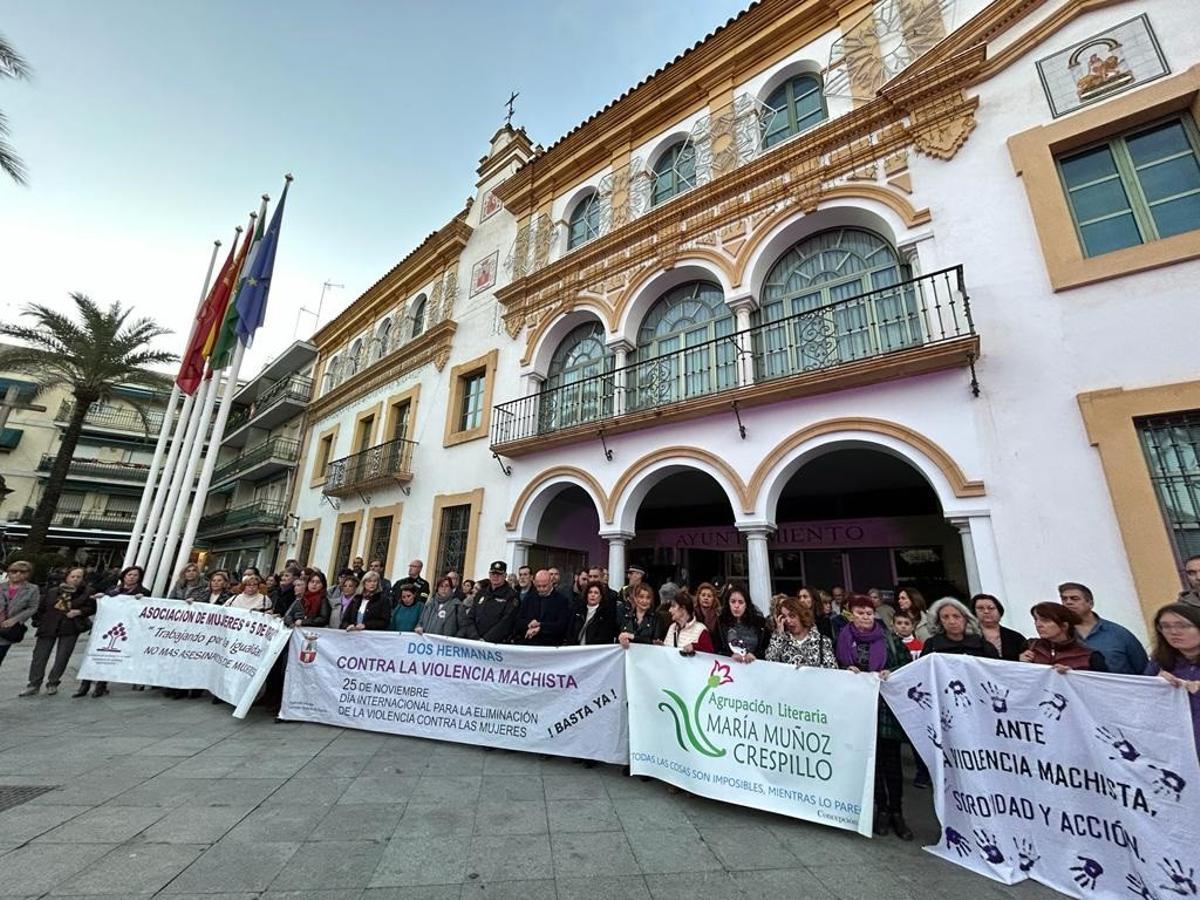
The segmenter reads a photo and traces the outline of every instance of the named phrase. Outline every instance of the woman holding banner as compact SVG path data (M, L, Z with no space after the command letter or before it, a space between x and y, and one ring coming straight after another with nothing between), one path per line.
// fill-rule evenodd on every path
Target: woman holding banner
M89 617L95 614L97 605L85 581L86 571L77 566L68 572L63 582L53 590L47 591L39 606L37 634L30 667L28 685L19 696L31 696L39 693L47 664L57 644L54 663L46 683L46 694L57 694L58 687L79 637L89 629Z
M313 570L305 583L305 591L296 597L284 615L284 624L291 627L300 626L314 628L323 628L329 626L331 610L325 576L321 572Z
M713 653L714 649L710 634L704 624L696 618L694 600L685 592L681 591L671 602L669 607L670 625L663 643L667 646L679 649L682 655L692 655L697 651Z
M973 614L959 601L952 597L944 597L934 603L930 609L931 623L931 636L924 643L922 656L934 653L950 653L997 659L999 655L995 648L983 638L980 626Z
M466 617L466 609L456 592L453 579L448 576L443 576L436 581L434 595L426 602L416 626L415 633L454 637L458 636L465 625Z
M346 570L339 579L337 588L331 590L329 599L331 607L330 628L341 628L343 619L347 610L358 594L359 582L357 576Z
M1019 660L1028 663L1051 665L1061 673L1076 670L1107 672L1108 668L1102 653L1091 648L1078 639L1076 628L1080 622L1078 615L1062 604L1053 602L1043 602L1032 607L1031 611L1038 637L1029 641L1027 649L1020 654Z
M272 599L265 591L261 577L253 572L248 568L241 581L242 588L241 593L234 596L228 601L227 605L234 608L265 613L271 613L274 605Z
M106 596L129 596L146 597L150 596L150 591L142 584L146 573L141 566L133 565L127 567L121 571L117 585L106 592L94 594L93 599L100 600ZM86 696L92 687L92 682L88 680L81 680L78 688L72 696L77 699ZM99 698L109 693L107 681L98 681L92 694L93 698ZM133 685L133 690L145 690L145 685Z
M865 595L852 595L846 602L852 617L850 623L839 634L836 650L837 662L850 672L875 672L884 681L892 671L911 661L911 655L895 635L876 618L875 600ZM901 751L905 733L881 697L879 701L875 781L875 802L874 833L884 836L890 829L903 840L912 841L913 833L904 820L902 812L903 777Z
M199 584L192 588L184 598L188 602L201 602L216 605L224 605L230 597L228 590L228 573L223 570L215 570L208 577L207 581Z
M1028 641L1021 633L1000 624L1005 608L995 596L987 594L977 594L971 598L971 608L978 620L983 638L997 650L1001 659L1012 661L1017 661L1026 648Z
M786 596L779 603L777 629L770 637L765 657L769 661L793 665L797 668L810 667L838 668L832 642L815 627L813 612L798 597Z
M1146 675L1158 675L1174 687L1188 691L1196 748L1200 755L1200 607L1184 603L1173 603L1160 608L1154 618L1155 640L1151 658L1146 671Z
M196 564L189 562L180 572L174 584L168 592L167 599L184 600L188 598L189 593L199 586L203 585L204 581Z
M628 613L625 617L617 641L626 649L631 643L651 644L655 642L659 619L655 609L656 599L653 587L644 582L633 589Z
M765 617L752 602L745 587L741 585L734 585L729 588L724 607L719 616L714 636L717 652L740 661L748 662L762 657L769 634Z
M574 608L568 626L567 645L611 645L615 640L618 626L615 620L615 604L611 606L604 603L604 585L599 582L590 582L586 591L584 604Z
M368 572L362 577L361 592L350 603L342 617L341 628L347 631L380 630L388 630L391 624L390 602L382 593L379 573Z

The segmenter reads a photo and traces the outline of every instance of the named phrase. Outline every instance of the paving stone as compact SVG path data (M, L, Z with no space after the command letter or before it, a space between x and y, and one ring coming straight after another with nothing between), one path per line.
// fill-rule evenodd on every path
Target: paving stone
M625 831L670 830L695 831L681 804L665 797L661 798L632 799L621 797L613 801L615 811Z
M301 806L274 806L262 805L238 822L227 835L228 840L249 843L265 840L300 843L307 840L316 828L323 807L312 808Z
M556 882L558 900L594 900L599 897L608 900L650 900L650 894L644 877L640 875L626 875L624 876L599 876L588 878L558 878Z
M597 834L565 833L551 835L552 854L556 878L580 878L594 875L609 876L617 872L640 872L624 832L602 832Z
M0 813L0 839L16 845L22 844L58 827L64 823L90 811L92 806L62 806L27 803Z
M65 843L119 843L131 839L162 818L169 811L160 807L98 807L67 822L37 838L38 842Z
M227 836L202 854L164 890L167 894L230 891L264 891L300 846L299 842L285 842L258 840L251 842L242 842Z
M326 840L304 843L288 861L271 884L271 890L310 890L318 888L365 888L369 883L382 855L386 841L363 840Z
M459 884L446 884L444 885L433 885L398 887L369 888L362 894L362 900L459 900L462 888Z
M326 777L328 778L293 778L289 780L264 801L264 805L287 805L312 807L323 806L331 806L339 800L354 779Z
M112 850L114 845L95 844L81 845L47 844L28 844L11 851L2 857L3 876L0 880L0 897L36 897L44 894L88 867Z
M186 807L172 810L148 828L142 835L143 841L156 843L209 844L216 842L243 819L253 811L253 806L234 807Z
M475 803L479 798L482 782L481 776L434 776L426 775L421 777L411 797L412 800L454 803Z
M528 880L497 882L470 882L462 885L460 896L461 900L557 900L556 882L548 880Z
M158 892L196 859L205 849L203 845L190 844L126 844L115 849L54 889L53 895L151 895Z
M346 840L373 839L385 842L391 837L401 819L405 809L405 803L346 804L339 803L328 808L328 812L321 820L310 836L314 840Z
M402 803L415 798L420 778L405 776L361 776L352 780L338 802L344 804L385 803ZM421 799L438 799L425 797Z
M463 881L466 873L465 852L457 852L444 836L394 837L387 845L370 882L371 887L428 885L445 884L459 886Z
M607 799L608 795L603 782L600 778L586 775L575 775L543 775L546 800L551 801L581 799Z
M419 802L414 801L407 804L393 835L394 840L406 836L423 838L444 835L452 835L469 836L474 832L476 820L476 810L472 804L457 805L445 803Z
M538 800L482 801L476 806L475 817L475 834L497 834L520 835L549 833L549 826L547 812L547 805L544 800Z
M620 831L622 826L612 802L607 797L596 799L581 799L549 803L548 810L550 830L555 833L566 832L587 832Z
M653 900L738 900L744 896L738 883L731 878L729 874L722 871L713 871L663 875L646 875L646 883Z
M777 900L784 897L803 897L807 900L834 900L835 896L808 868L798 867L751 871L740 871L731 873L731 877L748 900Z
M643 874L680 873L694 873L700 871L724 870L721 863L699 836L683 832L661 831L626 832L627 838Z
M726 869L732 871L746 870L761 871L799 866L799 862L789 849L765 827L752 826L724 829L701 829L700 834L704 842Z
M513 836L501 833L474 836L467 860L467 878L477 877L483 882L549 879L554 875L551 851L549 834Z

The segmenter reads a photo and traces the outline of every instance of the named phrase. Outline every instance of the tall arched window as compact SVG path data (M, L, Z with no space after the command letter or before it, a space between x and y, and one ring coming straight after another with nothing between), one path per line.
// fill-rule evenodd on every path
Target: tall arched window
M413 339L423 333L425 326L427 299L425 295L421 294L414 302L412 313L412 323L410 335Z
M764 149L768 148L812 127L828 117L820 79L817 75L805 74L793 78L777 88L770 94L765 103L768 112L763 123L762 142Z
M593 191L576 204L571 214L568 227L568 249L572 249L598 237L600 233L601 206L599 192Z
M769 378L838 364L920 344L922 336L916 300L911 287L903 284L911 276L892 245L876 233L860 229L845 228L820 232L797 243L781 256L767 276L760 299L764 326L758 330L756 353L759 378Z
M635 354L637 365L634 373L626 375L626 384L634 387L634 405L641 408L653 407L736 386L734 331L734 316L724 301L722 289L718 284L706 281L692 281L667 291L652 306L640 326Z
M605 345L605 330L599 321L592 321L577 326L566 335L555 350L548 369L539 412L539 432L546 432L611 416L613 407L613 372L614 357Z
M330 360L327 366L324 378L324 390L327 391L338 385L341 380L341 373L343 361L341 356L334 356Z
M350 377L363 369L364 365L364 344L362 338L358 338L352 345L346 360L345 369L345 376Z
M654 166L651 205L654 206L667 199L695 187L696 183L696 166L695 149L689 140L684 139L673 145L661 155Z
M390 351L389 340L392 327L392 320L389 318L383 320L380 324L373 340L372 357L374 361L386 355Z

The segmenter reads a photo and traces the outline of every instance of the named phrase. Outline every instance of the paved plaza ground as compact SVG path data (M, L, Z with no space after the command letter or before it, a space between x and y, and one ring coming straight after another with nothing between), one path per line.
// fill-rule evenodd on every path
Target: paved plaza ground
M73 679L58 696L17 699L28 669L31 642L12 648L0 671L0 786L55 786L52 790L0 813L0 897L149 896L224 898L324 898L386 900L640 898L693 900L751 898L878 898L884 900L1060 896L1037 885L1005 887L933 858L919 849L938 835L929 791L911 791L907 809L918 842L904 843L892 836L872 839L668 791L663 784L625 777L617 766L583 767L570 761L306 724L279 724L259 709L242 722L206 699L172 701L157 692L136 693L120 684L104 699L72 699Z

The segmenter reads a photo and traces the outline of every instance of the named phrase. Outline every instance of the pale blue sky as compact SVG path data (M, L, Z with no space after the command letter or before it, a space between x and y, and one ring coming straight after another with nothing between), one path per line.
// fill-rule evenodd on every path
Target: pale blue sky
M9 113L13 142L31 171L28 189L0 178L0 317L10 321L25 301L64 305L69 290L85 291L103 303L118 299L186 333L213 238L228 240L264 190L277 197L285 171L294 172L265 332L251 353L249 373L292 340L299 306L314 306L326 277L347 287L332 294L322 321L344 306L458 210L474 189L475 169L502 117L510 88L520 91L515 121L545 146L738 12L747 0L608 0L604 2L285 2L149 0L0 0L0 30L36 68L33 83L0 82L0 108ZM314 330L311 315L300 323L301 337Z

